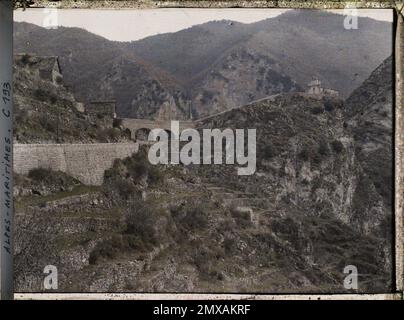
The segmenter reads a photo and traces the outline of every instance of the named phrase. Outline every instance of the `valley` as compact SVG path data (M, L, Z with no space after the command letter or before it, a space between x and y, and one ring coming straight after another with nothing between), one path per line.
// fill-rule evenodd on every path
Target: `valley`
M350 32L341 31L341 16L324 12L295 10L270 19L248 24L225 20L213 21L174 33L161 34L130 43L110 41L82 29L62 27L50 30L26 23L15 23L15 98L14 139L17 155L14 193L16 214L15 285L17 292L45 292L42 281L44 265L57 265L59 278L58 292L247 293L353 293L343 285L347 265L357 266L359 287L355 292L368 293L391 292L393 285L392 237L393 219L392 137L393 133L393 62L389 24L367 18L358 19L363 28ZM181 147L188 141L177 141L171 121L178 121L179 132L190 127L202 138L205 130L255 131L254 174L238 175L239 163L207 164L199 153L200 163L151 164L148 152L156 145L147 141L149 132L157 127ZM226 147L217 153L227 159ZM169 148L170 157L178 152ZM244 147L249 143L245 134Z

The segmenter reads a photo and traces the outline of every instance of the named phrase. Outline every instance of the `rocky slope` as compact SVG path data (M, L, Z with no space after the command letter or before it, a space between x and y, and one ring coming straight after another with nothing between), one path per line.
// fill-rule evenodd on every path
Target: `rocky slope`
M55 30L49 30L33 25L25 23L15 23L15 53L25 53L42 56L58 56L65 82L71 89L78 101L87 102L113 99L117 101L117 114L122 117L154 118L158 116L160 109L171 108L173 113L180 119L188 117L188 110L183 102L184 98L179 92L174 79L162 71L158 70L130 52L125 51L119 44L105 39L78 28L59 28Z
M147 160L145 150L128 159L116 161L113 168L105 173L104 185L100 187L85 186L61 173L37 170L16 178L16 231L15 276L16 291L43 291L43 267L50 264L59 267L59 292L244 292L277 293L300 292L348 292L343 286L344 266L353 265L359 269L359 292L386 292L392 289L391 200L392 62L390 57L345 101L299 93L299 82L285 73L285 66L256 50L237 47L223 54L222 58L200 73L201 85L193 92L198 114L204 114L209 105L215 113L269 94L273 96L197 121L197 129L216 128L255 128L257 135L257 170L253 176L238 176L235 165L153 166ZM44 115L52 123L60 113L65 121L63 141L98 141L99 123L92 123L75 109L75 99L64 86L40 79L34 57L27 57L15 65L16 139L22 142L55 141L55 132L40 115ZM134 101L132 111L146 117L162 116L168 111L157 107L164 104L175 114L188 99L182 91L166 91L163 79L155 80L152 68L140 66L131 56L114 51L105 56L106 74L100 73L89 93L90 97L101 87L107 98L117 92L125 103ZM86 47L80 48L80 38L74 52L67 55L59 48L68 69L68 55L75 62L69 65L83 68L83 77L94 78L90 57L85 64L77 60L77 51L85 57ZM137 80L134 94L124 91L132 75L143 75ZM252 35L243 33L224 44L234 46ZM81 32L61 28L54 35L70 37ZM220 46L218 41L204 54L211 59ZM97 49L111 48L106 41ZM233 32L221 31L224 38ZM216 24L209 24L208 28L217 29ZM298 22L310 27L309 21ZM231 28L230 22L220 27ZM98 44L102 42L86 34Z
M84 106L76 100L70 90L66 87L62 75L55 80L41 76L41 65L50 58L26 55L15 56L14 73L14 138L16 143L69 143L116 142L128 140L130 136L121 130L113 127L113 119L109 117L93 117L79 110Z
M242 187L244 191L262 195L263 198L271 196L276 189L276 202L289 201L295 206L315 214L329 214L348 224L359 232L366 234L379 234L391 214L373 185L355 154L355 141L344 127L343 104L341 100L319 100L303 94L282 94L272 98L199 121L200 128L257 128L257 173L250 176L237 176L233 170L224 168L212 169L206 166L213 179L224 180L237 186Z
M205 73L204 77L191 89L193 100L194 111L198 118L227 110L230 108L241 106L253 101L275 94L283 92L303 91L305 90L289 77L283 74L277 62L250 49L241 49L233 51L227 56L211 67L209 71Z
M381 195L386 206L392 208L393 192L393 152L392 148L393 134L392 126L393 122L393 74L392 57L390 57L382 63L360 87L355 90L349 98L346 103L345 111L347 120L346 125L354 137L357 155L365 171L375 186L378 193Z
M122 161L117 161L112 169L106 172L104 187L97 189L78 187L62 192L56 191L43 197L24 193L17 200L17 224L21 233L28 224L33 234L21 234L17 237L16 276L17 291L41 290L40 264L55 264L59 267L60 291L91 292L260 292L265 293L310 292L345 292L343 268L347 265L355 265L359 272L359 292L385 292L391 289L390 243L385 234L391 231L391 225L382 223L391 214L355 155L355 142L343 125L343 105L341 100L319 100L305 95L293 93L279 95L199 122L199 128L257 128L257 172L252 176L238 177L235 166L206 165L196 166L152 166L143 152ZM28 264L24 245L46 241L48 245L34 252L37 263L35 268ZM47 232L43 232L44 225L48 226Z
M340 91L342 98L347 98L351 92L363 82L378 65L392 53L393 30L392 23L373 20L368 18L358 17L358 29L345 30L344 25L345 16L331 13L325 13L319 10L308 11L304 10L293 10L274 18L257 23L260 29L247 43L246 47L257 47L257 51L268 54L272 58L280 63L282 70L303 87L315 76L322 80L324 86ZM356 58L361 58L362 63L357 63Z
M204 76L215 63L224 59L233 51L249 49L259 55L267 57L280 64L283 72L304 88L313 76L319 77L326 86L340 91L343 97L347 96L368 77L371 72L392 52L392 28L391 24L366 18L358 18L359 29L349 30L344 29L344 16L317 10L293 10L273 18L250 24L243 24L225 20L206 23L172 34L154 36L132 43L134 52L148 61L172 74L183 82L190 84L203 81Z

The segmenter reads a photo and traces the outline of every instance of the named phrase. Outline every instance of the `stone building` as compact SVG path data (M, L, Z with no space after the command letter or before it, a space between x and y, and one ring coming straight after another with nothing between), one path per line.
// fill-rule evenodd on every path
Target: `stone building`
M103 101L94 101L90 102L85 105L85 112L89 114L89 115L104 116L110 117L112 118L116 118L116 101L114 100L105 100Z
M307 93L312 94L321 94L323 90L323 88L321 86L321 81L317 79L310 81L307 86L308 86L308 88Z
M38 63L39 74L42 79L46 80L51 81L55 84L57 84L61 83L62 76L62 72L60 67L59 60L57 56L48 56L46 57L41 57Z
M19 54L15 56L15 62L26 65L33 66L38 70L40 79L47 81L51 81L54 85L60 85L62 82L62 73L61 68L59 62L59 58L56 56L39 56L24 54Z
M323 88L320 80L316 79L314 79L307 84L308 88L307 93L315 95L324 95L337 97L339 96L339 92L335 90L327 88Z

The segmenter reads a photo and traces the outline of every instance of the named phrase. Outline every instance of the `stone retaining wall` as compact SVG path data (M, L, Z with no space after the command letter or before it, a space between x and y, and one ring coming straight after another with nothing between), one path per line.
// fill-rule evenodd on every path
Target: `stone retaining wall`
M44 168L64 172L79 180L86 185L101 185L103 182L104 172L111 167L115 159L122 159L132 155L138 151L139 147L137 143L101 143L97 144L14 144L14 171L18 174L26 174L31 170L37 168Z

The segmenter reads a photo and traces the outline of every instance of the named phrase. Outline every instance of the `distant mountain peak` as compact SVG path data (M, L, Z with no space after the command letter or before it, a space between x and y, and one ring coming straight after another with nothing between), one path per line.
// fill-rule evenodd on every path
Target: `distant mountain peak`
M208 25L206 24L215 25L243 25L243 23L232 20L226 19L223 19L219 20L214 20L207 22L201 25Z
M246 24L227 19L215 20L176 32L161 34L132 42L121 42L111 41L81 29L63 27L52 31L25 23L15 23L15 51L43 55L58 55L65 74L65 80L73 89L76 96L83 100L88 95L102 94L109 97L118 94L115 87L119 85L119 96L117 100L117 111L122 110L128 115L139 106L135 104L143 100L143 111L151 100L152 110L158 109L154 102L160 103L163 97L180 94L169 101L192 100L193 108L201 114L209 114L252 101L273 93L293 91L306 86L314 74L322 80L324 87L338 90L344 98L360 85L381 62L392 53L392 24L368 19L362 20L360 29L348 33L343 26L342 15L316 10L297 10L285 12L277 17ZM134 85L138 83L144 97L138 96ZM119 68L119 58L125 62ZM147 86L155 89L147 92Z

